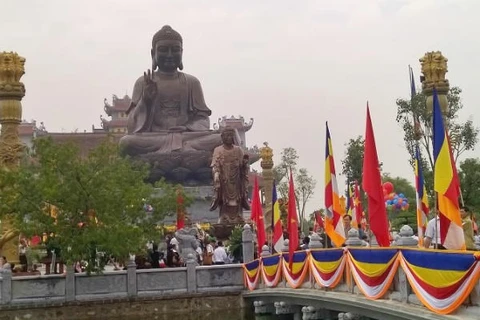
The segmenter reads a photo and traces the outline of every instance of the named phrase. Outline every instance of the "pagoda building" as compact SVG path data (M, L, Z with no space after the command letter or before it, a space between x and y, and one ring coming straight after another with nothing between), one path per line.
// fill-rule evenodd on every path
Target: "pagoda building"
M127 118L128 120L127 111L131 103L131 99L127 94L123 98L119 98L115 95L113 95L112 100L112 104L109 104L108 100L104 98L104 110L106 114L110 117L110 120L106 119L101 115L100 117L101 121L101 125L104 130L110 133L125 134L127 133Z

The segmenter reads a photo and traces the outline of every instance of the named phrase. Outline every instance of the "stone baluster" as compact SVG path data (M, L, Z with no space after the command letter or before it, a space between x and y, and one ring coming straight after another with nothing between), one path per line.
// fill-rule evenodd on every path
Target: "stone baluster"
M243 228L242 237L242 244L243 262L246 263L250 262L254 260L254 250L253 233L250 225L246 224L245 224Z
M364 246L364 242L359 238L359 232L356 228L352 228L348 231L347 235L347 239L345 243L347 247L359 247ZM355 293L355 285L351 271L350 272L345 274L347 284L351 284L347 287L347 291L351 293ZM350 270L347 267L346 270Z
M347 247L357 247L364 246L364 242L359 238L359 232L357 229L353 228L352 228L348 231L347 238L347 239L345 243Z
M187 292L192 293L196 292L196 268L197 264L198 264L195 256L191 253L190 252L187 256L186 266L187 270Z
M1 290L2 288L1 296L1 300L2 304L8 304L11 302L12 298L12 273L10 269L5 269L2 271L0 271L0 275L2 279L2 283Z
M282 253L288 253L289 251L289 239L285 239L283 245L281 249ZM286 281L284 276L282 282L284 287L286 287ZM280 268L281 266L282 268L283 262L282 260Z
M323 248L322 239L319 234L318 234L314 232L310 237L309 249L312 250L319 249ZM316 286L316 282L311 272L310 274L310 280L309 278L310 284L310 288L315 288Z
M270 256L271 254L270 247L268 245L264 245L263 244L261 253L260 255L261 257Z
M133 297L137 296L137 286L136 267L135 260L129 259L127 263L127 294L129 297Z
M412 228L407 225L405 225L400 229L399 236L395 241L394 246L415 247L419 246L418 245L418 240L414 239L413 237L414 233Z
M391 295L391 299L394 300L406 303L408 302L409 296L412 292L411 288L409 284L405 273L402 268L399 267L394 279L394 285L395 291ZM400 230L397 238L394 243L394 246L405 247L418 247L418 241L413 238L414 233L412 228L408 225L404 225ZM414 294L415 298L413 299L417 299Z

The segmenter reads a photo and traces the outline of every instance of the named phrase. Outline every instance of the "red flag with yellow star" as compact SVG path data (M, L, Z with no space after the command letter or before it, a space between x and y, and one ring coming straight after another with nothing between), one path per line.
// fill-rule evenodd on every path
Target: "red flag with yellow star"
M255 176L253 193L251 211L252 220L255 224L256 228L257 240L257 244L259 257L262 251L262 248L266 241L266 237L265 230L264 220L260 198L260 194L257 175Z

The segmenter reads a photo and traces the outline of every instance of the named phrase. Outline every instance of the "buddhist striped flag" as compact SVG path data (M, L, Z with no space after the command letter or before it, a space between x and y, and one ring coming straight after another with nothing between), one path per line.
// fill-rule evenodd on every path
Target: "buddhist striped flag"
M276 186L275 181L273 182L272 197L272 203L273 225L273 246L276 252L282 252L281 250L283 246L284 241L282 224L280 210L280 206L278 202Z
M459 181L451 150L447 132L445 128L442 115L439 101L436 89L434 89L433 96L433 142L434 164L434 190L437 194L437 209L439 214L440 224L440 237L441 243L445 248L455 250L465 250L465 243L460 212L458 199L460 195L459 185Z
M428 220L429 207L426 189L424 182L423 172L421 162L421 158L420 151L418 145L416 146L415 165L415 174L416 196L416 200L417 222L418 230L419 246L423 248L423 238L424 238Z
M339 247L343 245L345 241L345 233L342 221L342 215L339 195L334 162L333 151L328 123L326 123L326 140L325 163L325 205L326 209L325 224L325 231L335 245Z

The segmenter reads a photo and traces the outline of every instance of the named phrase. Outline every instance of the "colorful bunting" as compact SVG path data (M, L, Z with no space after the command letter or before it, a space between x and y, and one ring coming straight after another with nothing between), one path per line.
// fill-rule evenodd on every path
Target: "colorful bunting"
M308 258L309 256L307 251L298 251L293 254L293 258L290 263L290 254L284 253L283 256L283 273L285 278L287 282L292 288L296 288L300 287L303 283L305 278L308 274L309 267Z
M348 253L348 263L352 273L355 282L360 291L369 299L378 299L383 297L390 287L394 278L396 272L398 268L399 262L397 258L398 250L394 249L385 249L381 250L377 249L357 249L349 248Z
M245 280L246 285L249 290L253 290L256 289L259 279L260 272L261 270L260 265L260 261L261 260L257 259L243 265L244 270L245 270L244 274Z
M478 282L480 277L480 264L476 261L475 256L471 253L457 253L429 251L403 250L400 255L401 265L413 290L418 298L427 308L436 313L441 314L449 314L456 310L465 300Z
M276 254L271 256L266 257L262 257L262 278L264 283L266 287L276 287L281 279L282 272L281 263L281 254Z
M312 250L310 253L310 270L317 284L322 287L331 288L336 287L342 278L346 260L344 254L344 249L336 249L318 250Z

